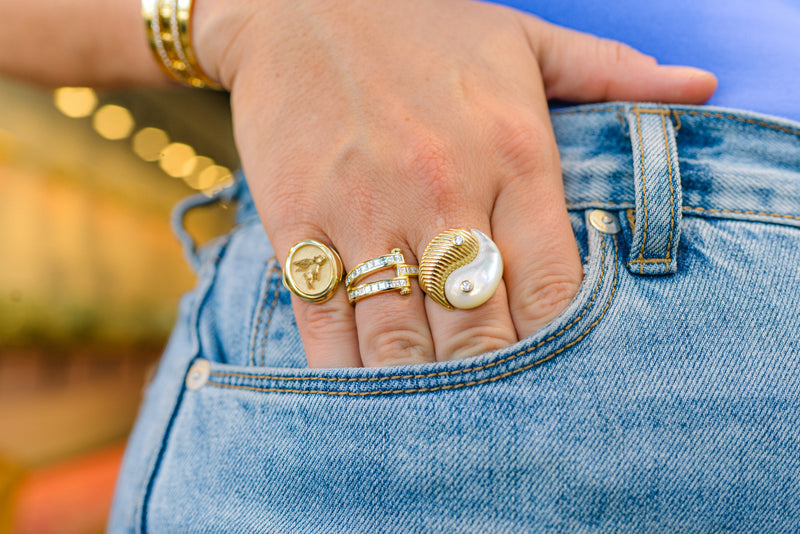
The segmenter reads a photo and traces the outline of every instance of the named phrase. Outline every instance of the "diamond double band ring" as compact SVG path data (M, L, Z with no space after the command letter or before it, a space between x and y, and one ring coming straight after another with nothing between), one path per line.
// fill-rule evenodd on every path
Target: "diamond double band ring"
M300 298L309 302L320 303L329 300L335 293L344 271L342 261L337 252L319 241L313 240L305 240L297 243L290 249L285 264L283 276L284 287Z
M451 229L440 233L431 240L421 257L419 269L419 283L424 292L436 302L448 309L471 309L485 303L495 292L502 278L503 272L503 260L497 245L487 236L478 230Z
M363 298L380 294L390 291L398 290L401 295L408 295L412 292L410 278L418 275L420 269L416 266L407 264L400 248L394 248L390 254L380 256L366 261L359 264L347 274L345 282L348 292L349 302L354 303ZM396 277L356 285L358 281L371 274L394 266L396 273Z

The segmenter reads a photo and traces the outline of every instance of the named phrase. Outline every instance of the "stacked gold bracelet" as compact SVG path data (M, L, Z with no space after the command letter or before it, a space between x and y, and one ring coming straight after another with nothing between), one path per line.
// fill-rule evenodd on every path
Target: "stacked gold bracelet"
M192 0L142 0L142 12L149 44L158 64L167 76L180 83L197 88L223 89L220 85L205 74L197 61L191 41L191 30Z

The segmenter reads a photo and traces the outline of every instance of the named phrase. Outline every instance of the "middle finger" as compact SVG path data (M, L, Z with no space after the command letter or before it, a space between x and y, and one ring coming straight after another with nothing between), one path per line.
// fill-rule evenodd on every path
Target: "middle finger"
M354 303L359 344L363 366L389 366L435 362L433 341L425 313L424 297L414 277L410 277L411 293L404 296L396 289L358 298ZM378 241L373 239L369 245L343 254L350 273L359 265L392 253L399 248L406 265L416 265L416 259L407 246L398 246L397 242L391 243L389 237ZM372 283L396 279L398 274L396 266L383 268L379 266L352 283L349 287L368 286Z
M495 291L487 301L472 309L448 309L431 298L426 299L426 310L436 350L437 360L442 361L470 357L507 346L517 341L516 333L511 316L504 284L501 280ZM482 279L486 276L486 263L483 258L484 250L465 266L449 276L448 280L456 283L456 290L468 301L476 297L487 281ZM488 221L477 217L457 223L474 235L474 228L483 233L485 237L478 237L479 248L484 249L488 244L482 240L491 237ZM463 245L449 244L449 233L444 245L453 250Z

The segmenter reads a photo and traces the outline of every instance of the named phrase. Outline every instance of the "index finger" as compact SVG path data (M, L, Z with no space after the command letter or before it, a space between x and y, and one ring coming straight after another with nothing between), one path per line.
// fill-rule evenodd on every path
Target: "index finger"
M292 304L297 324L304 346L309 367L361 367L354 312L341 282L343 271L341 260L326 237L319 237L319 232L312 228L300 229L275 249L284 251L284 283L292 293Z

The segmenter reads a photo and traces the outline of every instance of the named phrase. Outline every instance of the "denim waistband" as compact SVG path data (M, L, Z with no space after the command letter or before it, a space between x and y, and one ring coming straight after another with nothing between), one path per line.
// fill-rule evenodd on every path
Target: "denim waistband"
M674 136L675 176L680 179L683 215L746 219L800 226L800 123L750 112L715 107L622 103L610 103L565 108L553 111L551 117L560 152L567 204L569 210L636 208L635 167L636 132L631 132L631 117L656 116L665 120ZM238 187L238 222L242 223L258 216L246 185L240 180ZM662 151L665 141L659 133L641 138L643 156L649 147Z
M630 126L625 115L661 113L674 130L678 170L683 195L682 208L684 215L695 215L757 219L800 226L800 124L774 117L722 108L687 106L641 105L626 103L567 108L553 112L552 119L561 156L568 209L574 210L590 208L633 208L635 204L634 161L640 156L632 151ZM658 135L643 139L645 145L665 145Z

